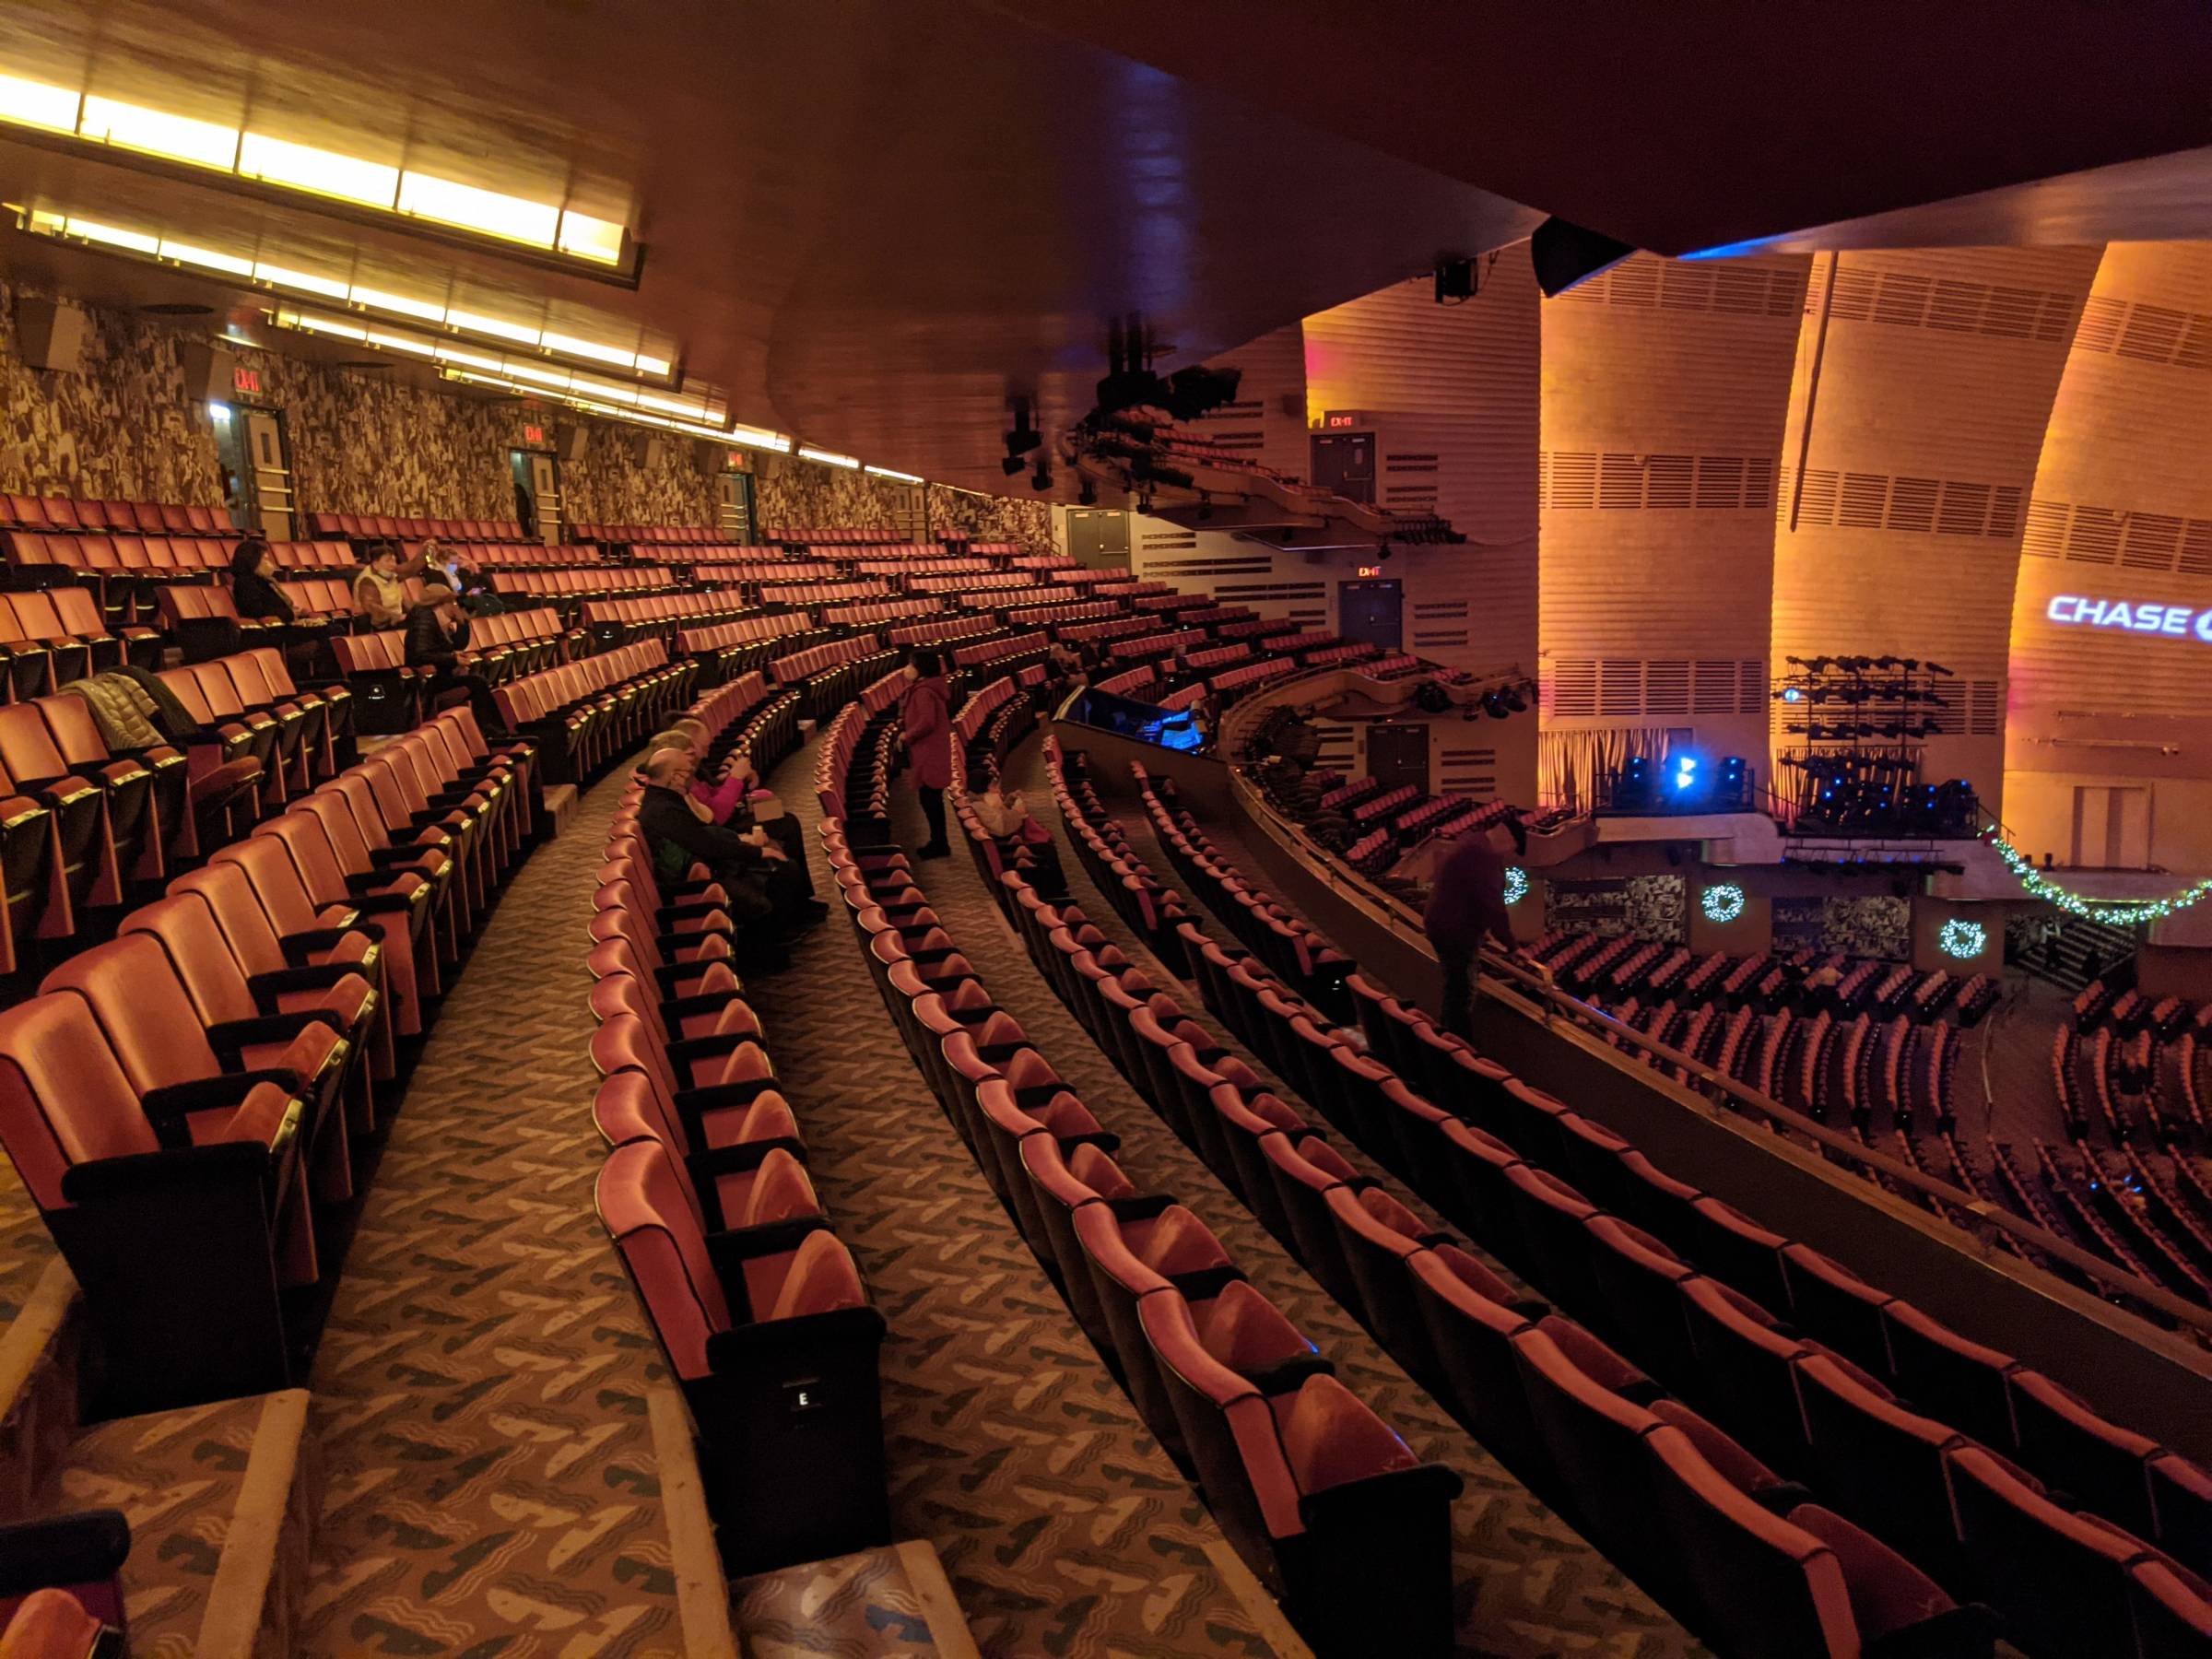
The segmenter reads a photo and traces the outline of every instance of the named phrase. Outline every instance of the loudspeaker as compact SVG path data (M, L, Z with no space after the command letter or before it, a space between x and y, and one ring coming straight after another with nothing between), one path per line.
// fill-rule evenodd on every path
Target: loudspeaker
M1539 225L1531 236L1531 258L1541 292L1549 299L1609 268L1637 252L1634 246L1553 216Z
M86 312L64 301L24 296L18 300L16 310L18 349L25 363L35 369L50 369L64 372L77 372L81 351L89 328Z
M659 470L665 458L665 446L658 435L648 435L642 447L641 465L643 469L649 472Z
M722 445L712 440L701 438L691 441L692 464L701 477L711 481L719 476L724 469L727 453Z
M234 352L206 341L186 341L181 350L181 362L186 399L194 402L227 402L236 394L235 372L238 365Z
M570 464L582 464L585 458L588 441L589 428L581 422L558 426L554 432L556 452L559 461Z

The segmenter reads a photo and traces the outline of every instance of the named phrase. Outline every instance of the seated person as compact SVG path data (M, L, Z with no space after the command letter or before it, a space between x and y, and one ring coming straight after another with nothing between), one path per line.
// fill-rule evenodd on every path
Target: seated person
M295 619L295 610L276 582L276 566L267 541L251 535L238 542L230 562L230 589L234 606L241 618L272 618L288 624Z
M998 846L1004 865L1022 871L1040 893L1051 898L1065 895L1065 888L1052 835L1030 813L1025 797L1019 790L1007 791L995 775L983 792L971 796L971 805L980 825Z
M776 843L805 881L809 897L815 890L806 863L804 832L800 825L762 785L747 755L739 752L725 760L719 782L707 775L707 730L703 722L687 715L647 742L647 754L667 747L685 747L692 754L696 775L688 794L706 808L708 821L746 833L759 828Z
M458 594L442 581L441 573L433 572L406 619L406 661L410 665L429 665L436 671L429 688L433 700L442 692L458 688L466 690L479 727L487 738L508 734L488 682L483 676L460 669L457 655L469 644L470 624L460 606Z
M444 572L448 585L462 596L463 608L471 616L502 613L506 607L496 593L489 576L479 569L467 555L434 537L425 541L421 556L427 573Z
M398 545L388 541L371 544L352 585L355 607L379 630L405 626L408 617L404 582L421 569L420 557L403 567Z
M728 897L727 912L735 921L791 929L811 925L827 914L827 907L809 898L803 865L796 869L780 846L758 827L747 834L711 823L706 806L688 794L694 780L695 759L688 747L670 747L651 752L637 774L645 785L637 820L661 875L677 880L695 863L702 864Z

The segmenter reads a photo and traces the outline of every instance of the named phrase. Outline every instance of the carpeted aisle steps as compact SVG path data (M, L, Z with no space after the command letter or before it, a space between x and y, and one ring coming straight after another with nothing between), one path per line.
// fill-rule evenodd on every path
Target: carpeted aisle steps
M623 786L618 771L581 803L576 827L534 853L512 881L428 1039L370 1192L312 1372L312 1431L324 1459L324 1500L316 1524L301 1653L334 1658L369 1653L669 1659L702 1649L682 1621L647 1402L660 1358L594 1210L592 1187L605 1153L590 1115L594 1082L582 960L605 821Z
M934 1544L978 1646L989 1655L1296 1655L1299 1647L1270 1645L1261 1628L1274 1617L1195 1495L1157 1445L1015 1230L900 1041L840 915L795 947L788 970L747 983L794 1101L802 1101L811 1175L839 1233L858 1259L890 1328L880 1363L893 1532ZM803 821L818 890L833 890L817 846L809 749L780 766L771 784ZM992 959L994 983L1013 970ZM794 1643L794 1653L846 1652Z

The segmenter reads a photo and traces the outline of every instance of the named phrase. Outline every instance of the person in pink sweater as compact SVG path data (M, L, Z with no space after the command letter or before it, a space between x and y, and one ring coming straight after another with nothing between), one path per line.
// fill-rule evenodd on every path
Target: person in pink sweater
M909 665L910 683L900 700L900 723L921 807L930 831L930 839L915 854L925 860L949 855L943 791L950 783L953 737L949 686L944 676L942 656L935 651L919 650Z

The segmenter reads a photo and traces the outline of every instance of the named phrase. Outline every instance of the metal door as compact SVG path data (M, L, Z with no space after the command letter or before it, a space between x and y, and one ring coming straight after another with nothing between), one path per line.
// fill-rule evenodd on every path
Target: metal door
M726 470L718 477L717 522L719 532L729 543L748 546L755 541L753 477L747 473Z
M556 456L541 452L529 452L527 455L531 494L535 502L541 539L548 546L558 546L562 538L562 517Z
M1388 788L1409 782L1427 794L1430 781L1430 722L1381 722L1369 727L1367 737L1367 772Z
M294 497L279 415L275 411L249 407L239 411L242 416L248 464L253 482L253 496L258 509L260 531L268 540L293 540Z
M1069 554L1083 567L1094 569L1127 569L1130 564L1130 514L1119 510L1070 508L1066 513L1066 530Z
M1393 651L1403 648L1403 606L1402 582L1394 579L1343 581L1338 585L1338 633L1347 641L1370 643Z

